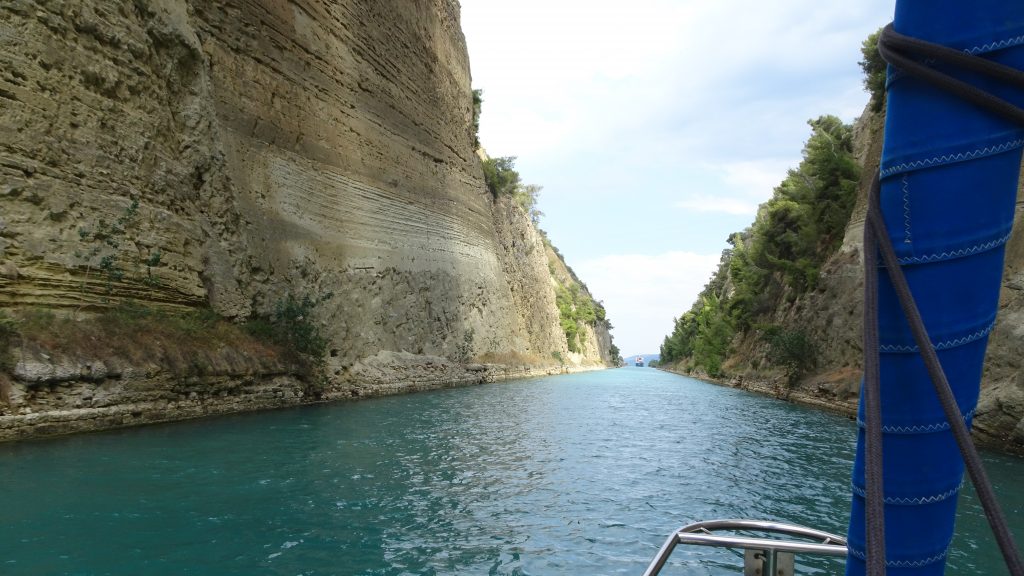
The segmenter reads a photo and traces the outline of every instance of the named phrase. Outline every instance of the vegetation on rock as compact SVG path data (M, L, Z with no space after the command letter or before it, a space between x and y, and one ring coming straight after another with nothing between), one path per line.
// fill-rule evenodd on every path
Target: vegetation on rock
M45 309L23 309L13 313L5 331L7 346L19 345L38 349L46 354L75 359L139 366L157 366L177 376L203 375L211 370L210 357L226 349L255 363L287 358L288 351L271 343L253 337L244 328L223 319L211 310L169 311L131 303L124 303L98 313L84 316L64 314Z
M540 234L545 245L554 254L554 258L549 257L549 271L555 281L555 300L559 313L559 325L565 336L568 351L575 353L582 352L582 343L587 325L593 329L601 322L608 331L612 325L607 321L604 307L593 299L586 288L567 265L559 251L551 243L544 231L539 228L539 219L544 214L535 207L542 187L523 183L520 174L515 168L516 157L512 156L490 158L485 155L481 163L484 180L488 190L496 200L505 197L510 198L529 218ZM474 89L474 130L478 130L482 92ZM559 278L558 268L555 257L568 272L568 278ZM621 359L618 349L612 344L610 355L613 362ZM562 353L553 351L551 356L564 365Z
M250 334L294 352L317 364L322 362L327 353L328 341L319 328L312 320L315 307L320 303L332 297L329 293L316 301L307 295L299 299L290 293L276 302L273 312L245 323L245 328Z
M556 288L556 304L559 310L561 328L565 334L568 348L572 352L580 352L580 335L586 325L592 325L600 319L604 320L604 309L599 305L576 283L570 283L567 287L559 283Z
M18 310L10 315L0 313L0 372L12 373L15 364L8 353L16 345L34 348L46 354L93 362L98 361L137 366L155 365L177 376L196 376L216 371L215 358L225 353L246 370L262 366L264 362L298 369L311 377L319 377L328 343L312 320L310 313L317 302L288 296L277 303L273 313L239 324L227 321L208 308L182 311L155 308L131 302L124 302L95 314L63 314L47 309L35 308Z
M488 189L495 198L514 195L521 185L520 174L514 169L515 157L509 156L507 157L488 158L482 162L484 178Z
M472 116L473 140L474 149L479 149L480 145L479 134L480 118L483 100L483 91L479 89L474 89L472 92L473 105Z
M0 373L8 373L13 369L14 361L11 353L11 349L15 342L18 335L15 321L3 311L0 311Z
M152 272L161 263L162 255L160 249L143 247L137 238L130 237L138 235L137 231L130 234L137 225L140 204L138 198L133 197L129 205L117 219L111 223L101 218L89 228L78 228L79 239L84 243L90 243L91 247L86 252L78 251L75 256L84 259L86 264L85 281L94 269L100 272L106 280L106 290L108 294L112 292L114 283L124 280L128 272L123 268L120 253L123 245L132 244L137 252L133 265L134 279L150 286L159 286L159 281ZM140 271L145 267L144 275Z
M767 326L762 331L762 337L768 342L768 353L767 358L772 364L783 368L787 374L787 383L791 387L816 364L817 350L813 343L802 330L787 330L779 326Z
M773 198L760 206L752 227L730 236L728 249L723 252L719 267L690 310L674 321L673 332L665 337L661 350L662 363L685 361L688 367L702 369L711 375L720 375L734 334L751 330L755 322L770 312L781 299L792 299L816 287L821 265L839 248L854 202L860 171L853 154L853 128L832 115L809 121L812 133L804 147L802 161L774 191ZM786 368L795 374L791 360L785 360Z
M884 108L886 97L887 66L878 49L878 42L881 32L881 28L868 37L863 43L861 49L863 59L859 63L864 73L864 86L871 96L870 104L873 111L878 112Z

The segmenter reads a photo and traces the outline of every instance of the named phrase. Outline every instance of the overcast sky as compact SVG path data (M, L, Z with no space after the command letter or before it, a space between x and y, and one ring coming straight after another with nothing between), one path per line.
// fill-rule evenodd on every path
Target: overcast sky
M597 299L606 305L616 343L624 354L656 353L674 318L689 308L716 266L728 235L751 224L757 206L799 161L810 118L832 113L852 123L867 102L858 65L862 40L892 18L893 1L824 2L820 0L636 0L612 2L601 0L461 0L463 28L468 42L474 87L485 90L480 138L490 156L518 156L516 166L525 182L543 186L539 207L544 214L541 225Z

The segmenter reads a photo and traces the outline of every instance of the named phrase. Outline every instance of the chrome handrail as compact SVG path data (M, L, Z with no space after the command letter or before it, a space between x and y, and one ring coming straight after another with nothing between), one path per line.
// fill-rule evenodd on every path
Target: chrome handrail
M733 548L760 551L766 555L770 564L774 566L777 553L803 553L846 557L847 553L846 538L826 532L793 524L768 521L729 519L698 522L684 526L669 537L645 572L643 576L658 576L677 544L684 544ZM780 534L818 540L822 542L809 542L768 538L729 536L712 534L713 530L744 530Z

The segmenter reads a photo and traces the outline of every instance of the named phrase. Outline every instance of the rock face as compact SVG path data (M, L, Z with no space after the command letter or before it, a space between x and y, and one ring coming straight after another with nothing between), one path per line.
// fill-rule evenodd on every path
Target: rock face
M608 359L609 338L602 322L591 328L580 354L570 355L560 328L545 245L524 213L508 202L495 202L486 191L474 145L469 64L456 0L304 0L242 1L154 0L130 2L11 0L0 9L0 308L98 309L125 300L172 309L209 306L222 316L239 319L266 312L287 296L315 298L315 319L330 341L329 373L335 387L352 388L367 360L387 351L422 358L424 366L436 366L436 357L461 366L479 357L510 357L531 370L563 369L555 353L571 368L600 365Z
M865 175L859 188L857 201L841 247L822 269L818 289L787 303L785 297L766 320L791 329L802 329L818 347L818 363L814 372L790 388L781 374L766 368L766 346L756 334L740 335L733 344L732 354L725 366L728 375L722 382L851 414L856 414L862 363L863 227L870 176L876 171L881 153L884 116L867 109L856 124L856 151ZM1024 212L1024 192L1019 192L1014 235L1007 246L999 315L996 327L990 336L979 404L974 424L975 437L983 442L1009 450L1024 452L1024 360L1020 357L1024 346Z

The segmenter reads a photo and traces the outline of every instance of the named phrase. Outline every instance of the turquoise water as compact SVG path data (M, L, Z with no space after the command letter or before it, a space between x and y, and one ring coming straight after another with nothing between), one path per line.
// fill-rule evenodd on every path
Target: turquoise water
M486 574L559 575L640 574L671 530L694 520L731 517L769 518L845 532L855 425L847 419L649 369L627 368L315 407L245 415L0 446L0 574L202 574L363 575ZM950 574L1005 574L973 497L966 494ZM1018 536L1024 533L1024 460L989 455L990 470ZM729 551L680 547L667 574L736 574L737 557ZM837 565L826 560L803 565L807 574L839 573Z

